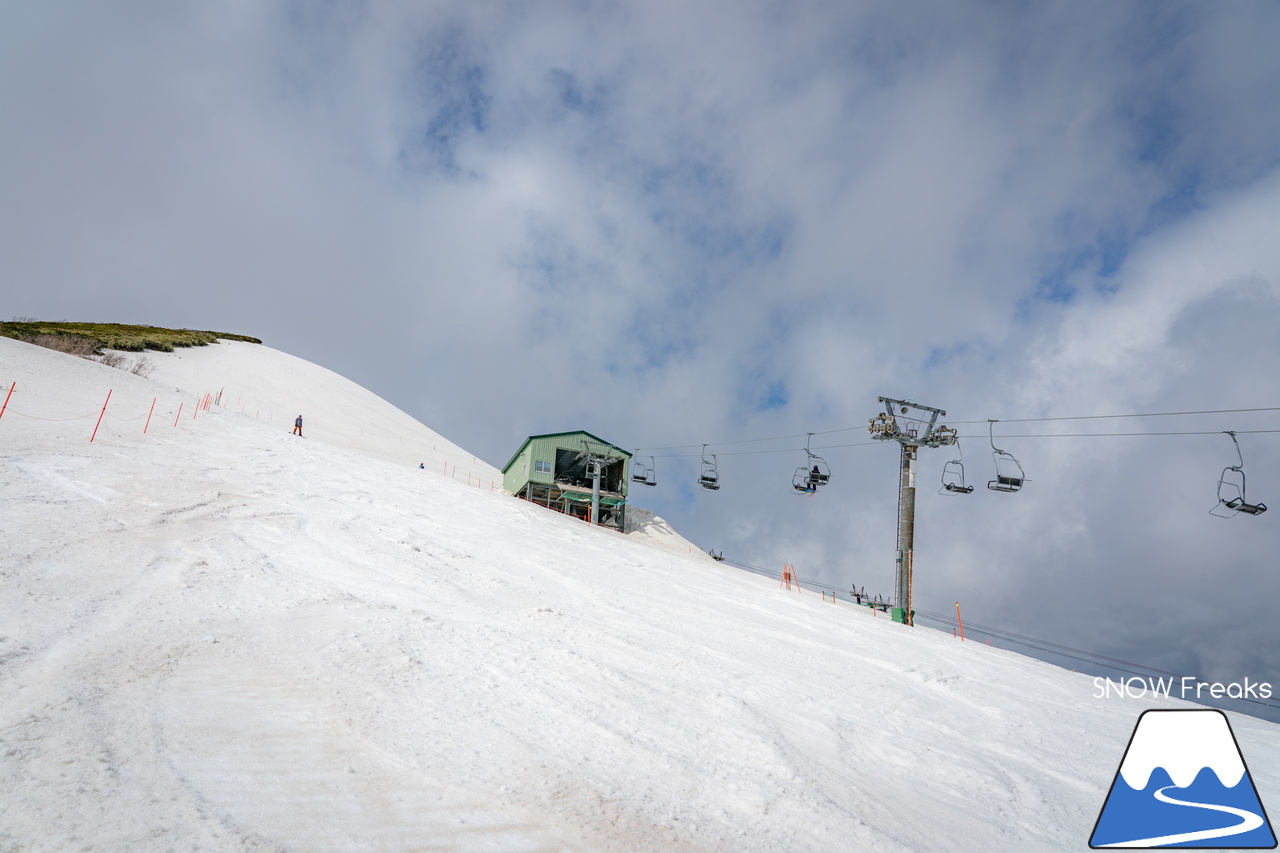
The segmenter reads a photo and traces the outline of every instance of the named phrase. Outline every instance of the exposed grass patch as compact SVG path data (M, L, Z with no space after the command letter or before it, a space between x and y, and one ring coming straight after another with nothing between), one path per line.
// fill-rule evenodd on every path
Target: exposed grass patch
M141 356L134 360L126 358L117 351L141 352L148 349L170 352L176 347L204 346L222 339L242 341L261 344L261 340L246 336L206 331L165 329L156 327L85 323L43 322L28 318L17 318L8 322L0 322L0 335L5 336L129 371L145 378L157 368L147 357Z
M95 341L86 337L40 333L22 340L49 349L84 358L91 358L97 355L97 345Z
M252 337L220 332L183 329L177 330L155 327L130 325L39 321L23 318L0 323L0 335L76 354L88 343L90 354L101 355L102 349L136 352L151 350L170 352L177 347L205 346L220 339L240 341L261 344L262 340ZM53 338L64 339L62 344L53 346Z

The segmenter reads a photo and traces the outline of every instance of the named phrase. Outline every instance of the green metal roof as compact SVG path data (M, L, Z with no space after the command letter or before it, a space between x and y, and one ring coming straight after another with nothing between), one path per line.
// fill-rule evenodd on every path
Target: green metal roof
M631 458L633 454L584 430L569 431L528 436L518 448L502 469L505 474L512 464L530 442L539 439L573 435L583 435L600 444L608 446Z

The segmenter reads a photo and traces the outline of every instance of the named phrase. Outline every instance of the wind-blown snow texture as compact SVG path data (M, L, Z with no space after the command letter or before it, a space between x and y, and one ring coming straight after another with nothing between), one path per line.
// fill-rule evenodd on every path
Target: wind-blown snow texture
M0 338L0 384L18 383L0 427L0 851L187 850L1049 851L1084 849L1139 712L1180 702L1094 699L1090 678L934 631L911 629L713 562L654 519L639 536L598 530L492 490L496 471L340 376L264 347L236 343L152 357L161 367L150 379ZM1280 802L1280 729L1254 718L1231 717L1263 802ZM196 396L222 389L222 406L190 416ZM88 440L108 388L112 401L95 441ZM299 411L307 421L303 440L288 433ZM146 435L141 430L153 396L160 398Z

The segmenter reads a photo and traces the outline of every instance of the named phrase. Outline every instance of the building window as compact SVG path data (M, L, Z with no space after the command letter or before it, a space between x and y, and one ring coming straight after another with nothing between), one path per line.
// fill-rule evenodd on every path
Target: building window
M535 474L552 474L552 464L548 461L535 461Z

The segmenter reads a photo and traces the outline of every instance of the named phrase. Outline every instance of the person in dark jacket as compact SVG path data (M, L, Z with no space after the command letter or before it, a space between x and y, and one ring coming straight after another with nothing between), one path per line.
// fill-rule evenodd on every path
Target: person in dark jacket
M299 436L302 436L302 417L300 414L295 420L295 424L292 433Z

